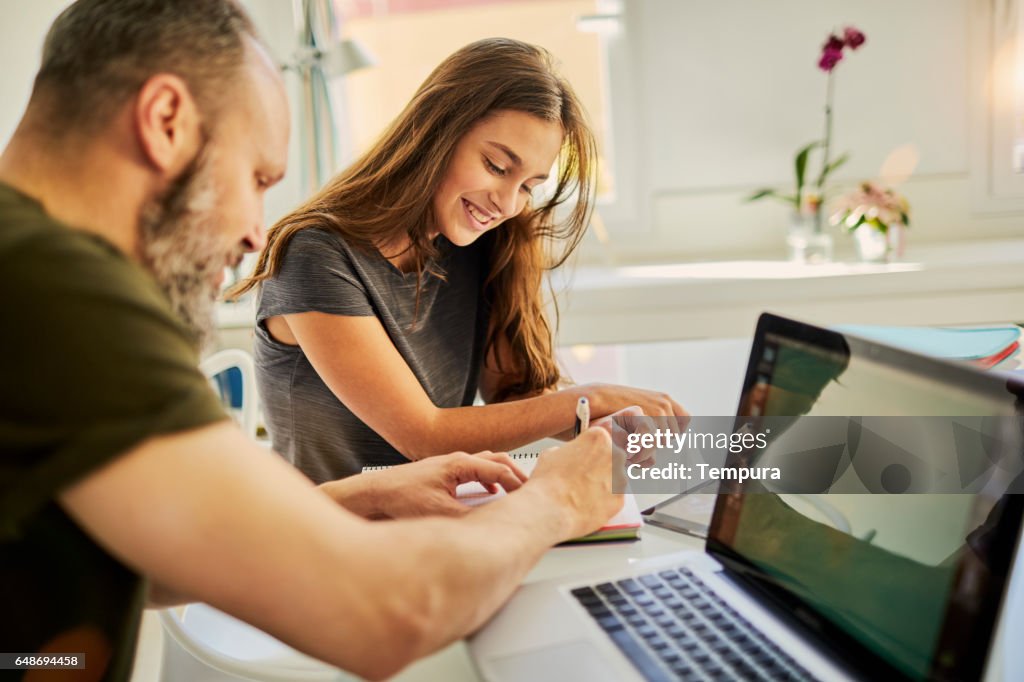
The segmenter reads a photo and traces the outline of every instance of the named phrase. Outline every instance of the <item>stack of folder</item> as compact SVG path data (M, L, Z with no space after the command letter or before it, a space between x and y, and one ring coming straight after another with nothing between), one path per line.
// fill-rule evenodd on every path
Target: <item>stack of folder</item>
M981 368L989 369L1002 362L1012 360L1020 350L1021 327L1014 325L979 328L901 327L864 325L839 325L836 330L889 345L940 358L967 361Z

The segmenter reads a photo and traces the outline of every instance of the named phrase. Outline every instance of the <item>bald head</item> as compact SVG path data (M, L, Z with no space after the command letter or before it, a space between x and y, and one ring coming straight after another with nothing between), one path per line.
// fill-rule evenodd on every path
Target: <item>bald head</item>
M92 133L104 127L153 75L164 73L182 78L194 98L206 125L212 126L232 93L247 59L248 46L256 40L256 31L249 17L234 0L78 0L57 17L46 38L40 70L36 78L28 111L56 137L72 133Z

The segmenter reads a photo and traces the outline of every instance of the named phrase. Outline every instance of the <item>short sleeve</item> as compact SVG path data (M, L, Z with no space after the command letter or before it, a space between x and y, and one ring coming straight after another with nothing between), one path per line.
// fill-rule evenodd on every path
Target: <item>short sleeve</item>
M370 316L375 314L365 283L351 253L340 236L321 228L310 228L297 231L287 244L279 270L276 275L262 283L257 319L261 322L269 317L312 311L351 316Z
M192 334L172 312L162 292L146 271L97 238L49 234L4 253L0 262L0 290L5 291L4 331L0 338L0 374L3 378L0 406L0 537L17 535L22 524L68 486L149 438L197 428L227 418L221 404L198 368L198 354Z

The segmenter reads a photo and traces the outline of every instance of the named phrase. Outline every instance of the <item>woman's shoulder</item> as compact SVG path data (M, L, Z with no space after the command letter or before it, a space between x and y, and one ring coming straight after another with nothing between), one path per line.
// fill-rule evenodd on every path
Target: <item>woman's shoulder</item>
M293 247L321 249L327 247L343 251L347 246L345 238L339 231L325 225L312 225L299 228L293 233L288 244L289 248Z
M364 314L366 285L364 271L341 234L329 227L306 225L294 231L281 246L283 251L274 275L262 281L259 318L309 310L347 314L358 307L360 315Z
M312 226L304 226L287 235L280 235L279 255L272 256L278 263L272 276L266 282L271 285L308 278L311 274L325 270L340 272L350 272L354 270L346 245L342 236L328 227Z
M284 259L333 263L350 263L359 258L357 250L352 248L350 241L339 231L328 226L320 226L314 225L297 229L290 237L284 248Z

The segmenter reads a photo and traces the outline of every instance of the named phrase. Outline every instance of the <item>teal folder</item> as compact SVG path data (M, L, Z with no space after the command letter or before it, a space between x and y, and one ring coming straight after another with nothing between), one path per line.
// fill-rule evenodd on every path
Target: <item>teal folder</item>
M968 360L982 360L1003 353L1019 340L1022 328L1012 325L996 327L959 329L928 327L905 327L862 325L840 325L835 328L840 332L847 333L916 352L941 358Z

